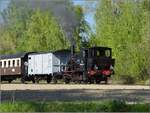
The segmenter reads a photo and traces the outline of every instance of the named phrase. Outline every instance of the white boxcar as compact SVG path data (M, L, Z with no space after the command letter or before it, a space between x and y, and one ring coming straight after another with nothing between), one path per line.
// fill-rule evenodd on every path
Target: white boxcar
M28 73L29 77L31 75L52 75L60 70L60 69L56 66L60 64L60 60L52 53L38 53L36 54L30 54L28 57Z

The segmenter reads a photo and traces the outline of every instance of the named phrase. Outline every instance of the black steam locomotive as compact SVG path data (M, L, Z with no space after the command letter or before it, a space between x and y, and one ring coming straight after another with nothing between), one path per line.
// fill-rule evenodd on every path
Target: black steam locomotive
M59 78L64 79L65 83L75 82L78 83L83 83L81 82L88 83L97 83L97 84L101 82L101 81L105 81L106 85L108 81L108 77L111 77L112 74L114 74L114 69L115 59L112 59L112 52L111 48L105 47L90 47L92 48L87 48L82 50L78 53L73 54L71 57L71 59L69 59L66 65L61 73L62 74L54 75L54 82L56 83Z

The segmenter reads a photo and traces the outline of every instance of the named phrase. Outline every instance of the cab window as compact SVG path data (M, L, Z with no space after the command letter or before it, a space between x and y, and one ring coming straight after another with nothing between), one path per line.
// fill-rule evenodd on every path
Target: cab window
M111 55L111 54L110 50L106 50L105 52L105 56L108 57L112 56Z
M95 50L91 51L91 56L94 57L110 57L111 55L111 51L109 50Z
M10 67L10 59L8 62L8 67Z
M4 67L6 67L6 61L4 61Z
M17 60L17 66L19 66L19 60Z
M96 51L96 56L100 56L100 51Z
M13 60L13 67L15 67L15 60Z

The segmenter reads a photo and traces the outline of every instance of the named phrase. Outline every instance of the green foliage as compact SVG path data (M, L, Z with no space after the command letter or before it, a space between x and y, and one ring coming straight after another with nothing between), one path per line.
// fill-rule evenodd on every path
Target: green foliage
M130 0L122 1L114 3L113 4L111 0L101 0L98 6L97 11L95 16L96 20L96 32L95 36L91 39L91 45L110 46L113 50L113 56L116 60L115 68L116 74L116 78L118 79L123 75L129 75L135 78L136 79L140 79L142 80L146 78L148 74L148 68L149 63L147 62L149 58L149 39L148 34L150 30L149 29L149 12L150 12L146 6L145 5L148 1L135 2ZM147 2L144 5L143 2Z
M12 0L8 7L5 11L1 13L2 16L4 21L4 25L0 31L1 35L0 40L1 38L2 42L0 42L0 54L13 53L27 51L48 51L68 48L70 44L69 43L65 35L64 31L61 26L60 28L60 24L58 21L57 17L55 17L51 10L45 10L34 8L29 4L28 4L27 0L20 1L14 0ZM79 38L79 30L74 30L74 35L76 38L77 43L77 47L78 47L82 44L80 43L81 38ZM83 15L84 14L79 11L75 10L76 15L80 22L80 18L83 22ZM76 9L76 8L72 6L71 2L67 2L69 6L66 7L73 7L66 10L72 10ZM74 29L79 29L82 24L80 24L79 27L78 27ZM17 5L20 4L19 6Z
M145 85L146 85L150 86L150 78L145 81Z
M150 112L150 104L134 104L132 105L128 105L128 107L130 110L130 112Z
M25 30L23 34L24 39L23 37L22 41L19 46L24 51L46 51L53 50L64 49L68 47L68 44L62 30L61 29L55 18L48 12L43 12L39 10L36 10L33 15L32 15L30 20L28 21L27 22L26 27L29 28Z
M9 103L4 103L0 105L0 112L36 112L37 111L38 113L39 109L37 109L38 104L33 102L19 102L13 103L7 102Z
M120 83L123 84L134 84L136 82L136 78L132 76L128 75L121 75L120 79Z
M13 38L11 37L14 37L13 34L8 32L3 29L1 29L0 32L1 36L0 37L1 42L0 40L0 53L5 53L6 51L10 51L7 53L15 52L15 49L16 45L15 47L16 40Z
M117 100L106 100L108 101L104 101L98 102L99 101L93 102L82 102L78 101L72 102L49 102L45 103L27 102L14 102L16 103L5 102L0 105L0 112L131 112L149 112L150 110L150 104L127 104L126 102Z

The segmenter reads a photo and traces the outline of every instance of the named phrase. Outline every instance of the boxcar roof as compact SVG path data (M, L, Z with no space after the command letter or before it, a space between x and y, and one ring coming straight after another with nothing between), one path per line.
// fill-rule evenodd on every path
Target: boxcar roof
M23 53L12 54L6 55L0 55L0 59L5 59L18 58L22 58L26 55L30 53L26 52L25 52Z
M29 55L35 55L44 54L48 54L53 52L35 52L37 53L32 53Z
M68 49L64 49L60 50L53 51L45 52L38 52L30 54L30 55L34 55L45 54L51 53L55 54L60 53L62 54L66 53L70 53L72 52Z
M66 54L66 52L70 53L72 51L68 49L61 49L63 50L59 50L52 52L55 53L61 53L65 52Z

